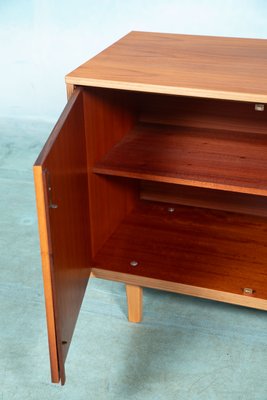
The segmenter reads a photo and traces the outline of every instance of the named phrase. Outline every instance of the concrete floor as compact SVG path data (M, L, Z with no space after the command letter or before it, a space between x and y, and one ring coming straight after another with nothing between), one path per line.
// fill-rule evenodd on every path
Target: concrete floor
M127 322L125 294L123 285L99 280L90 281L66 364L67 382L64 387L50 383L50 376L42 283L32 171L32 165L50 130L51 124L35 121L21 121L2 119L0 123L0 218L1 222L0 239L0 288L1 292L0 313L0 400L41 400L45 399L84 400L134 399L169 400L267 400L267 313L259 311L152 290L144 290L144 320L142 324L131 324Z

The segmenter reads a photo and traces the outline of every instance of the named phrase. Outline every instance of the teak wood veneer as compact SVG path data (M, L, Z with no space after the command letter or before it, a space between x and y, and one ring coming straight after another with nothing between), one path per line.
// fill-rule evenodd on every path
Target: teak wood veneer
M126 283L129 321L140 322L142 318L142 287L150 287L259 309L267 310L267 210L266 206L267 186L267 57L267 40L132 32L66 76L68 102L34 166L34 171L46 307L52 382L65 383L64 365L87 284L90 276Z

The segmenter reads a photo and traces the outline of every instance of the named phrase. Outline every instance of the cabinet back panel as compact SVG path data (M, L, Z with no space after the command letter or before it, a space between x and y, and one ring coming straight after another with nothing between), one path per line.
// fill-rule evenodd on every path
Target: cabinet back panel
M255 103L208 99L152 94L143 94L139 95L138 101L139 109L139 115L140 121L145 122L204 128L229 130L234 131L251 132L267 134L267 105L264 111L255 111Z
M92 255L96 253L121 221L133 207L138 195L138 191L135 186L139 183L131 180L123 180L105 176L100 176L93 173L92 170L94 163L100 159L133 127L136 120L136 112L131 97L126 94L128 92L112 90L93 88L84 89L84 111L88 172L89 200L90 227L92 242Z
M124 179L92 173L95 164L103 159L107 153L129 133L138 122L142 122L187 127L214 129L236 132L267 134L267 110L255 111L255 103L208 99L145 93L91 87L84 89L84 111L88 165L88 177L90 197L90 231L92 239L92 251L93 257L122 220L133 208L139 195L139 180ZM142 183L141 198L225 210L257 215L266 215L264 198L251 195L245 195L209 189L194 188L177 185L154 183Z
M210 189L193 187L181 185L176 185L165 183L142 181L141 183L140 196L141 199L192 206L219 210L236 212L246 214L262 216L267 216L267 201L266 197L247 194L229 192L225 191Z

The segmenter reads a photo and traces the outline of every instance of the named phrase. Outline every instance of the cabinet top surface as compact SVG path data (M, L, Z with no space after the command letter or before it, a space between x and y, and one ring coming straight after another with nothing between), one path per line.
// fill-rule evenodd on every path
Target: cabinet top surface
M80 85L149 92L191 96L267 103L267 40L186 35L140 32L133 31L66 76L66 83Z

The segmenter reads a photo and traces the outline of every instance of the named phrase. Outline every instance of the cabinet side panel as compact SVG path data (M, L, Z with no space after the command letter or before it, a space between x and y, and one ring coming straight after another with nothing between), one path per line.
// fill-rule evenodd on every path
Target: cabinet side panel
M133 126L136 120L136 116L134 100L135 96L128 92L112 90L92 88L88 88L84 93L84 111L88 167L88 183L90 195L89 202L92 255L93 257L121 221L133 207L137 199L139 183L129 180L105 176L95 175L92 170L95 162L102 158L105 154L129 132Z

